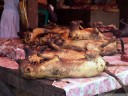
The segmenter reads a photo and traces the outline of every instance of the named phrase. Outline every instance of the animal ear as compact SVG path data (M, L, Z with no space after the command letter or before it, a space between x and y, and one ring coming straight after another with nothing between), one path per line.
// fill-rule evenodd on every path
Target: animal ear
M22 48L24 49L25 53L25 58L27 59L32 53L32 51L27 47Z
M15 61L19 64L17 65L21 65L22 64L24 60L20 59L18 59Z
M81 20L78 21L79 24L83 24L83 21Z
M75 22L76 21L71 21L70 24L74 24Z

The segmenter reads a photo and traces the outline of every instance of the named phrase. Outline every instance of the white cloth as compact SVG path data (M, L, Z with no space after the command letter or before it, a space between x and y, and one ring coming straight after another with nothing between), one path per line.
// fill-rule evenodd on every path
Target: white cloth
M17 38L18 37L17 32L19 32L19 17L18 8L19 0L4 0L4 9L1 17L0 26L0 38Z
M53 11L54 11L54 7L50 4L49 5L52 10Z

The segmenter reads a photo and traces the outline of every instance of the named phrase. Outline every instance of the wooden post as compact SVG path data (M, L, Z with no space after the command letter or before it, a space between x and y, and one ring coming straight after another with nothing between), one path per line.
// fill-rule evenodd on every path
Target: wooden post
M38 1L36 0L27 0L27 11L29 24L29 27L33 29L38 27Z

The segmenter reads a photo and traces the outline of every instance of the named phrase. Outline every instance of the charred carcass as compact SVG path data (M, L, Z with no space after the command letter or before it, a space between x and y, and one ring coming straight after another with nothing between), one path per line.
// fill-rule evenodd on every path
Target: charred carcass
M106 62L104 60L96 51L92 50L88 51L87 51L85 55L85 58L75 59L69 59L59 58L59 56L57 56L51 59L46 61L43 63L35 64L37 65L31 64L31 62L29 60L25 59L24 60L18 59L17 62L19 64L19 68L20 72L23 77L28 79L37 78L78 78L91 77L99 75L103 72L105 72L114 77L121 85L125 90L125 86L124 85L120 79L114 75L108 70L106 66Z
M44 28L36 28L33 30L25 32L24 39L25 43L29 43L36 42L37 41L39 36L47 32Z
M25 57L31 62L37 64L43 61L51 59L57 56L60 58L71 59L75 59L84 58L85 57L85 53L83 52L79 52L72 50L67 49L63 49L60 47L54 44L50 45L53 46L55 50L53 51L54 50L50 51L44 51L42 52L38 51L34 51L27 47L24 48L26 55Z
M98 55L99 54L95 51L89 51L87 52L86 53L85 58L73 59L71 59L59 58L59 56L57 56L51 59L44 62L45 63L37 64L35 65L31 64L31 62L27 60L18 60L20 70L23 76L27 78L58 78L73 77L71 78L76 77L90 77L98 75L102 72L103 72L103 71L105 67L105 62L103 58L102 60L102 57Z
M87 50L97 50L95 51L99 52L100 55L112 55L118 53L119 53L118 48L118 44L119 40L115 38L113 38L109 40L69 40L71 39L62 40L61 47L62 45L62 48L66 49L70 49L78 51L83 51L85 52ZM55 42L57 42L57 40L56 40L52 40L50 41L58 45L60 44ZM59 39L59 43L61 40L62 39Z
M50 26L45 26L45 30L46 29L48 33L53 33L61 35L62 38L64 39L68 39L69 37L69 32L70 30L68 26L63 26L57 25L52 27Z
M29 32L24 32L24 42L28 44L33 43L41 42L42 43L46 42L46 39L51 36L54 35L59 35L62 37L60 38L67 39L68 39L69 35L69 29L64 27L58 27L56 28L51 29L41 28L34 28L36 29L29 31L31 32L27 31Z
M82 28L80 27L80 23L81 23L83 22L79 20L77 21L71 21L70 28L70 33L69 34L70 38L75 39L82 40L80 39L89 40L99 40L106 39L106 37L100 33L98 29L96 28L96 24L94 23L92 24L92 28Z

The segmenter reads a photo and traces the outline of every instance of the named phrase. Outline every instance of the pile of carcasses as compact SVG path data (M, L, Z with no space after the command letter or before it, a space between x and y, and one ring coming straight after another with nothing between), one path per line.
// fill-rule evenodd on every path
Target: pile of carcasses
M75 21L71 21L71 22L70 26L61 26L54 24L48 25L43 28L36 28L31 32L25 32L22 35L24 43L25 57L25 59L16 59L16 61L19 65L19 69L22 76L26 78L72 78L76 77L80 78L87 77L91 77L96 76L100 74L105 71L107 67L105 61L102 57L102 56L111 55L122 52L118 49L118 44L120 44L120 40L116 38L110 38L106 37L100 32L98 26L97 28L97 23L92 23L92 27L88 28L83 28L81 25L82 21L78 20Z

